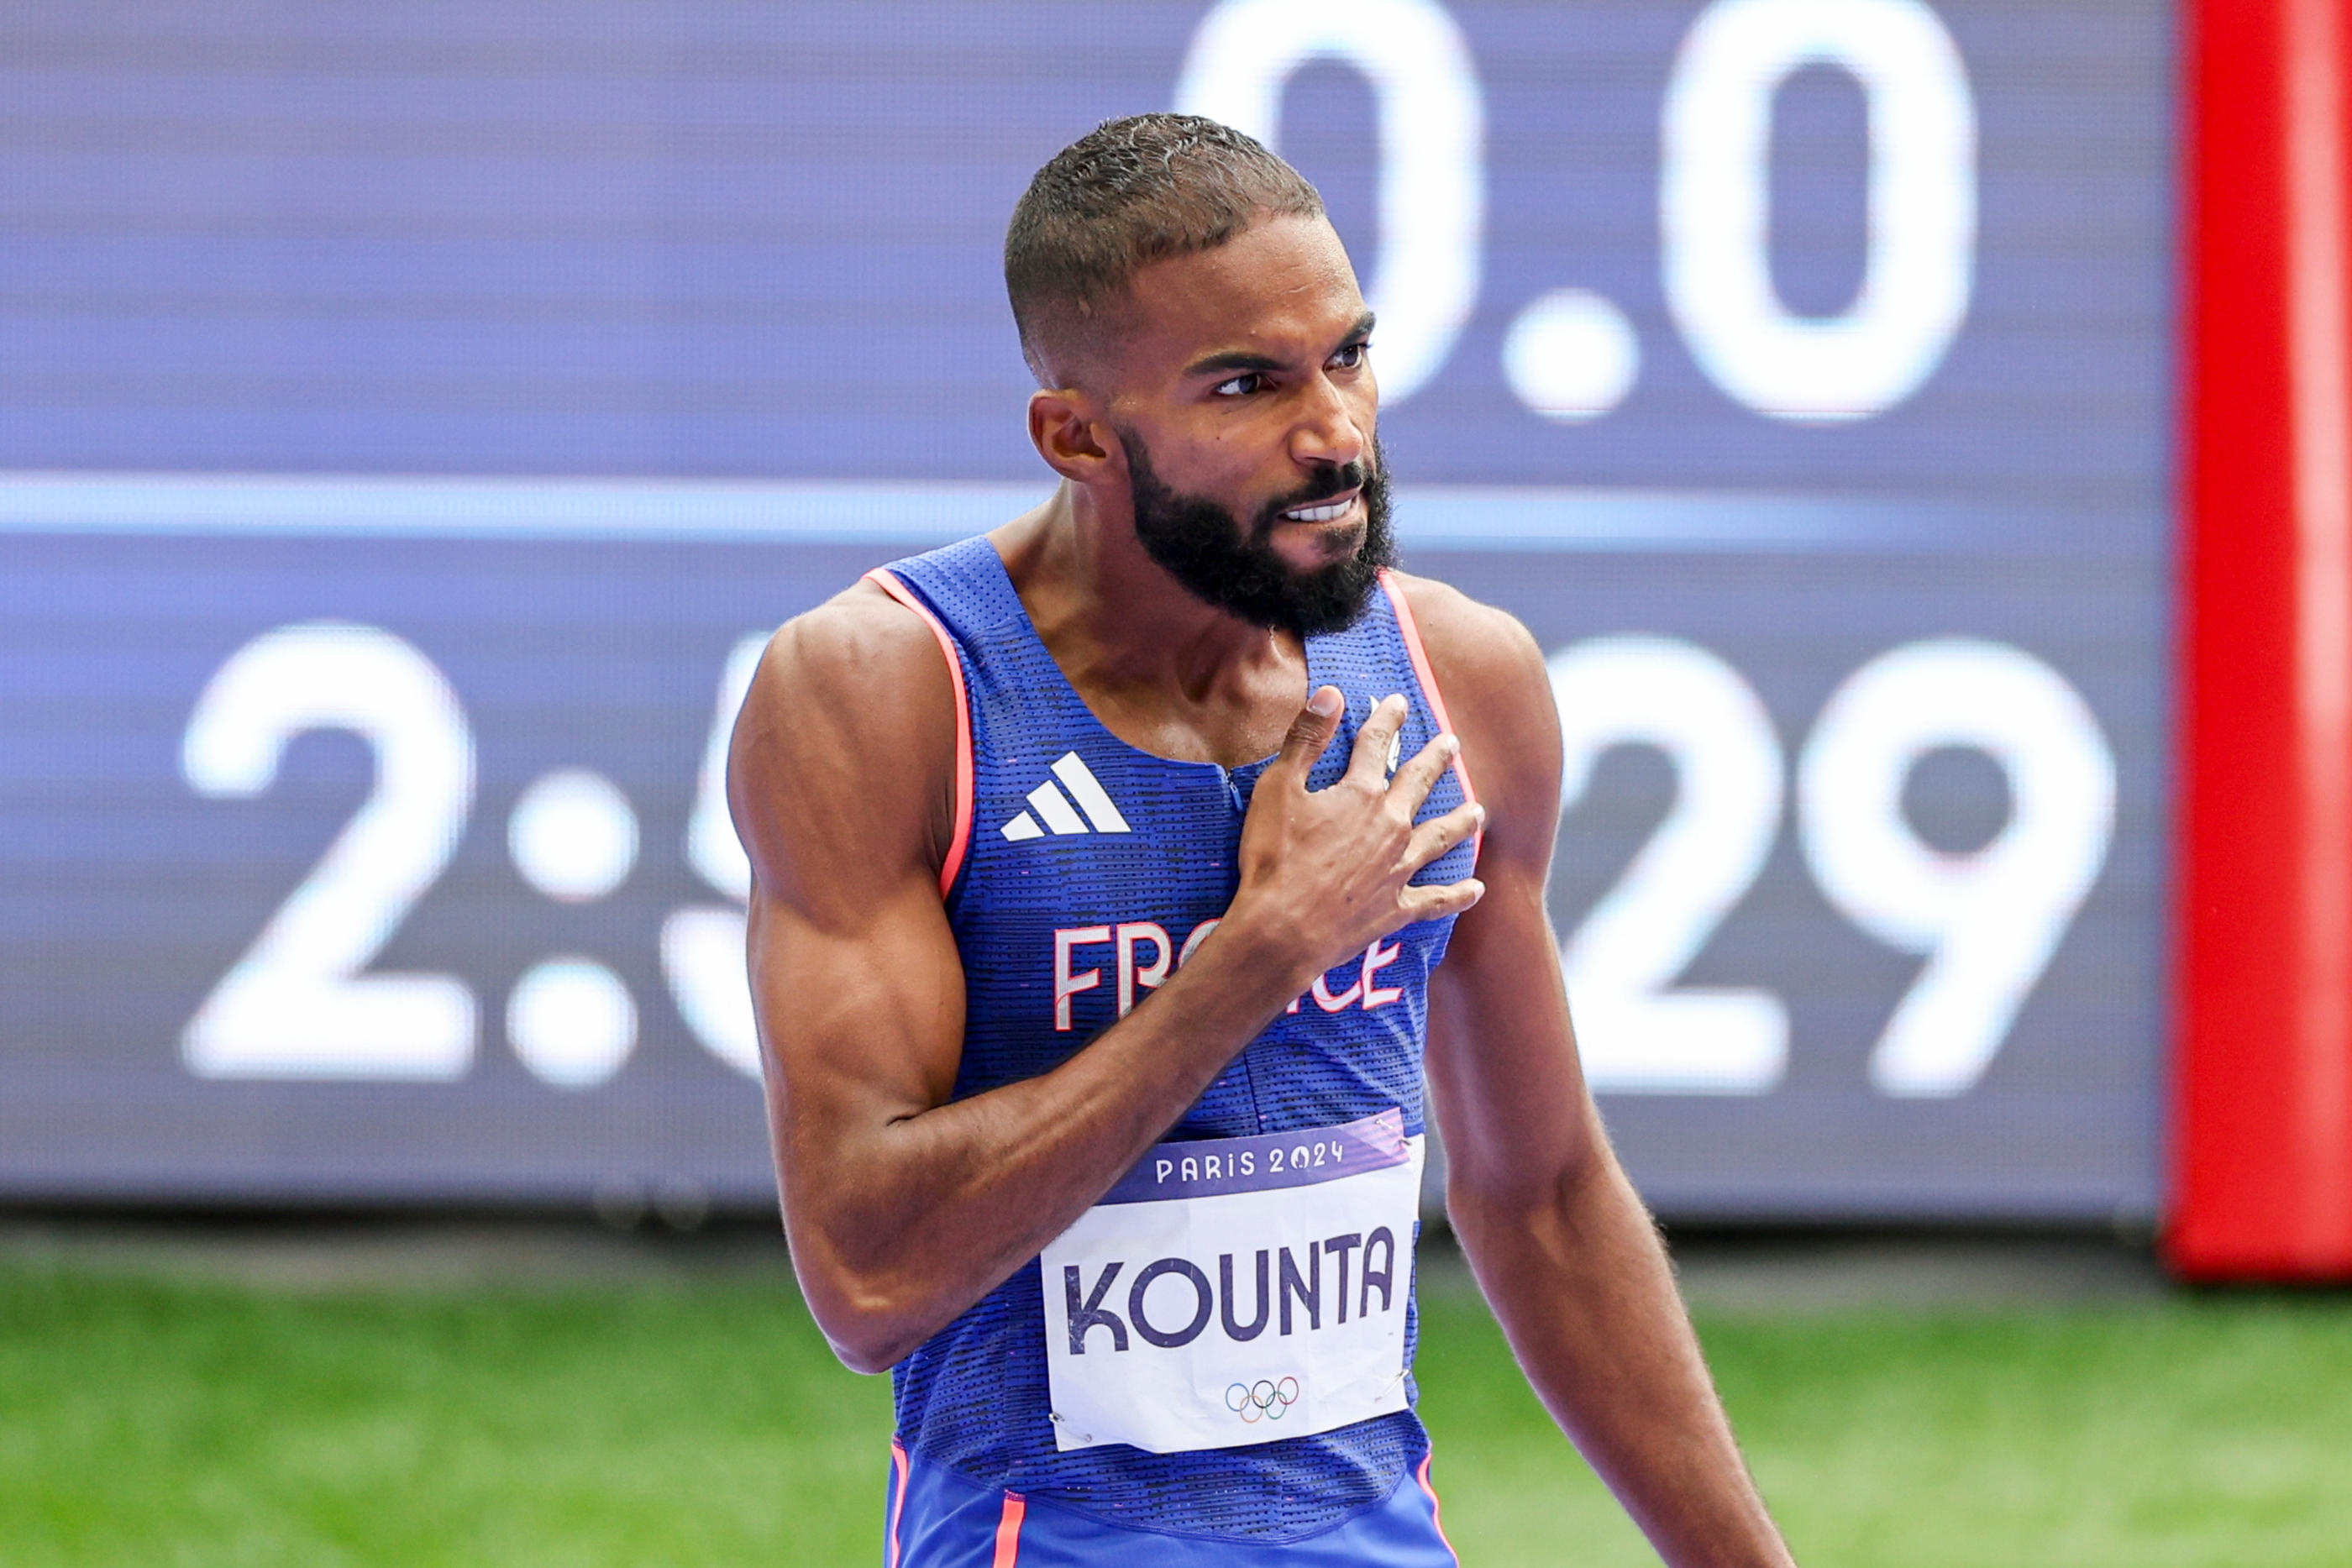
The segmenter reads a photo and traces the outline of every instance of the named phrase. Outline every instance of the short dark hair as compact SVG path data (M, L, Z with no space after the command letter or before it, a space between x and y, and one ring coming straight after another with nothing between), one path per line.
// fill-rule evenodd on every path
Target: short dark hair
M1053 384L1048 353L1096 327L1103 308L1124 293L1136 272L1155 261L1216 248L1265 215L1321 216L1325 205L1312 184L1256 139L1204 117L1161 112L1109 120L1066 148L1039 170L1013 211L1005 240L1004 265L1007 289L1025 358L1042 384Z

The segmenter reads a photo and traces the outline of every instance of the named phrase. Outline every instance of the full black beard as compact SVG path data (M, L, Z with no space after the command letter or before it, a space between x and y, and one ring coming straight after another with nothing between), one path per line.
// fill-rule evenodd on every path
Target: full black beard
M1136 534L1150 557L1195 598L1253 625L1305 638L1344 631L1362 616L1381 570L1395 563L1385 457L1376 439L1370 466L1361 461L1328 467L1303 489L1268 504L1246 528L1231 509L1211 499L1178 495L1160 480L1136 432L1118 430L1129 461ZM1293 570L1271 547L1271 535L1281 514L1361 486L1367 519L1363 541L1353 554L1304 572Z

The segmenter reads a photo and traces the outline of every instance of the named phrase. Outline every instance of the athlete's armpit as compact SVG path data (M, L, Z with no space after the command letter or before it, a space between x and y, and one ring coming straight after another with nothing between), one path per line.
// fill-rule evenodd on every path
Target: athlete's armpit
M1540 649L1517 620L1438 582L1404 578L1433 665L1490 813L1478 868L1488 895L1461 918L1431 986L1428 1071L1449 1158L1449 1181L1464 1211L1487 1202L1505 1209L1548 1201L1549 1195L1606 1155L1580 1071L1545 894L1559 818L1560 764L1559 727Z

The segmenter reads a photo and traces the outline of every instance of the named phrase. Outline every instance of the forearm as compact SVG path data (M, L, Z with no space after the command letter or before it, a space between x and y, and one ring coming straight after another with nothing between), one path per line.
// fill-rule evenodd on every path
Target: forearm
M1068 1227L1176 1123L1237 1054L1306 985L1291 963L1242 932L1218 932L1150 999L1048 1073L905 1114L872 1114L862 1136L842 1138L845 1107L819 1103L798 1108L809 1136L781 1135L787 1222L812 1304L845 1360L874 1368L891 1364L993 1288Z
M1538 1395L1673 1567L1786 1565L1791 1562L1744 1466L1675 1286L1664 1249L1639 1199L1603 1145L1543 1201L1486 1203L1474 1192L1452 1193L1454 1222L1477 1276Z

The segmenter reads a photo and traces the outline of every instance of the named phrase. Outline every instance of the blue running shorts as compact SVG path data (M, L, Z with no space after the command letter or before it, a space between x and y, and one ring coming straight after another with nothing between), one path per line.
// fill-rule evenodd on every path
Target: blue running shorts
M1426 1455L1384 1502L1311 1536L1281 1543L1129 1530L971 1481L943 1468L912 1459L900 1445L893 1443L884 1548L884 1568L1098 1568L1108 1563L1122 1568L1459 1568L1459 1561L1444 1537Z

